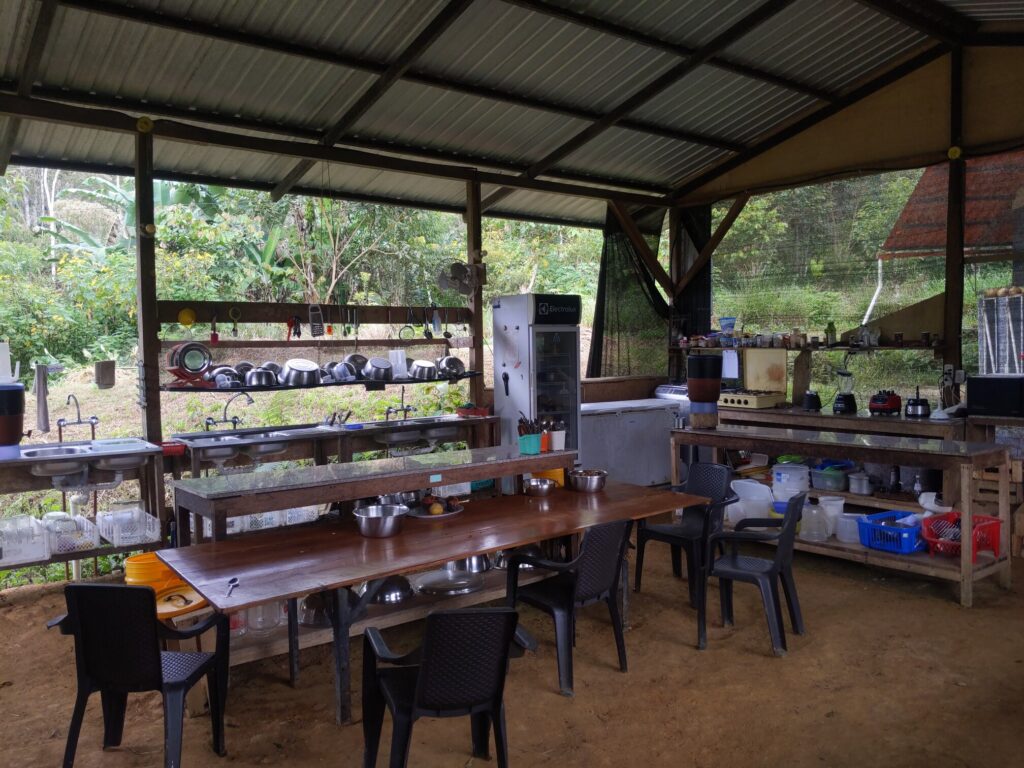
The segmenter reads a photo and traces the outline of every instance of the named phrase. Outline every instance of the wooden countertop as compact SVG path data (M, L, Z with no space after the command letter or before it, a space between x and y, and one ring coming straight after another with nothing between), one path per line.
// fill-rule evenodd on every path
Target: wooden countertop
M407 519L399 536L385 539L362 538L351 518L244 535L223 541L159 551L158 556L209 601L216 610L231 612L272 600L303 596L317 591L355 585L391 575L440 566L449 561L572 534L606 522L640 519L708 501L699 497L625 484L609 483L601 493L589 494L558 489L549 497L509 496L470 502L460 515L439 520ZM227 581L236 576L240 585L227 597Z
M722 425L715 430L672 429L673 442L736 450L762 450L770 454L792 453L824 458L848 458L863 461L902 464L938 469L950 469L966 463L980 469L1006 463L1008 455L1005 446L987 443L976 443L915 437L802 430L754 426Z
M831 406L827 404L821 412L811 412L792 406L777 408L754 409L731 408L720 405L719 414L721 423L759 424L783 426L792 425L799 428L808 428L829 431L864 432L875 434L884 434L961 439L964 433L965 418L936 420L928 418L908 418L903 415L873 416L867 411L861 411L855 414L834 414L829 410Z

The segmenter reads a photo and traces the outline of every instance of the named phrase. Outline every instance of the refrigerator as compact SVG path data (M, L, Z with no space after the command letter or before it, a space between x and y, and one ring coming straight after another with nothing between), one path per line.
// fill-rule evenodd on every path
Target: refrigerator
M492 303L493 329L494 396L495 414L501 417L502 445L517 445L520 412L532 420L543 419L562 420L566 427L566 450L575 450L579 448L581 387L580 335L581 298L573 295L523 294L493 298Z

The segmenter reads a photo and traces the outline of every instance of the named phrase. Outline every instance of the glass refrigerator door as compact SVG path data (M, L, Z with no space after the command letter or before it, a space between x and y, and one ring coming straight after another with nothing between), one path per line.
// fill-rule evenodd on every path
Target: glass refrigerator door
M580 369L578 335L576 328L544 329L534 327L534 370L536 393L536 418L540 420L563 421L566 427L566 449L578 448L578 423Z

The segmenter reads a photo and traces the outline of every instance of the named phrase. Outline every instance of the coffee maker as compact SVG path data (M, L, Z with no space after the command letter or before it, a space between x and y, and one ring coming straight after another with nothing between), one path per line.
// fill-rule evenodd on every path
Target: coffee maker
M836 372L839 380L839 389L834 400L832 409L834 414L847 414L851 415L857 413L857 405L855 397L853 393L853 374L849 371L845 369L841 369Z

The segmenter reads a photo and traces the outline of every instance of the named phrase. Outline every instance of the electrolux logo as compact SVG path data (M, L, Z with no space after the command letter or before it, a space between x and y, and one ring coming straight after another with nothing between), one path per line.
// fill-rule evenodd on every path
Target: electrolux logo
M542 302L538 304L538 313L540 316L544 316L560 314L575 314L577 310L574 306L551 304L547 302Z

